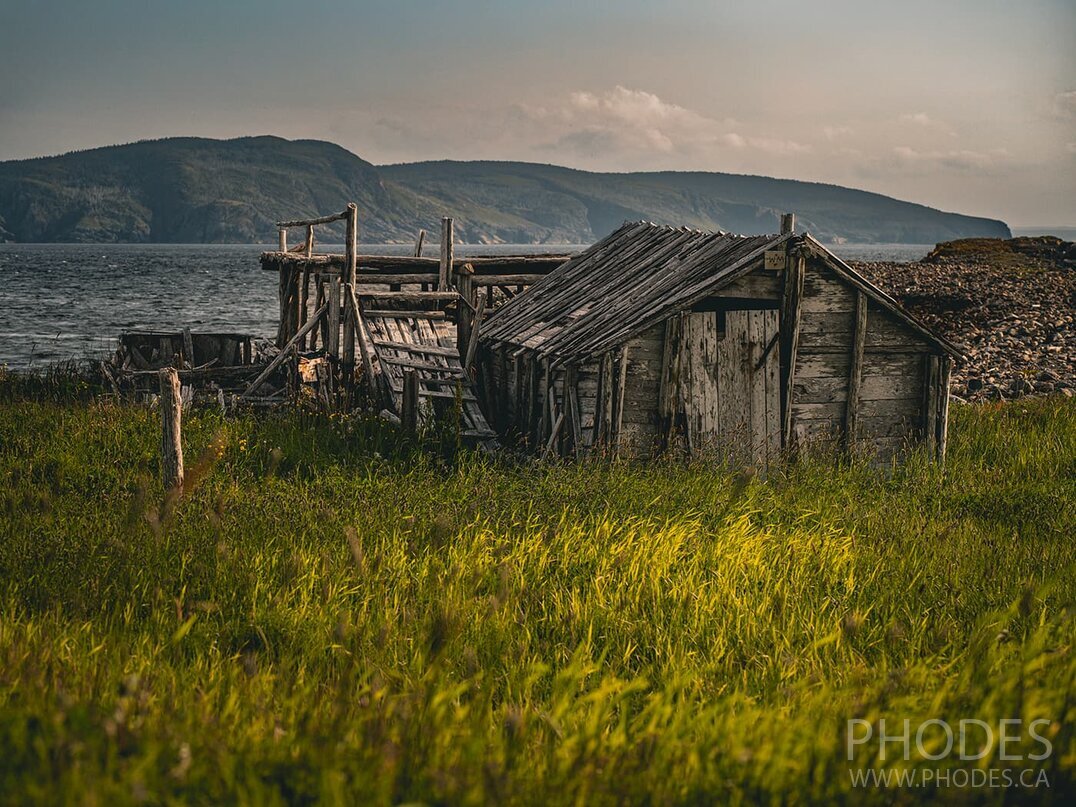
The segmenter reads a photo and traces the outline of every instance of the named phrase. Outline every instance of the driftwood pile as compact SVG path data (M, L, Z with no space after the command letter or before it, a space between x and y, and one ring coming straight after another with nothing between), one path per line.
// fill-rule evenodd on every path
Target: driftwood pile
M1008 242L994 241L988 251L938 247L927 260L915 263L863 263L856 266L941 334L966 347L967 360L954 369L951 392L954 396L971 401L1015 398L1027 395L1076 395L1076 245L1056 239L1013 239L1022 249L1002 250Z

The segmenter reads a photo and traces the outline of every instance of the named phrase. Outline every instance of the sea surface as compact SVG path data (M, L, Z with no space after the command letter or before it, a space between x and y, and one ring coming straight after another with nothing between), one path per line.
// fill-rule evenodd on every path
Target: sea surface
M268 337L275 333L278 308L276 274L261 270L258 258L265 245L168 245L0 244L0 364L15 368L35 367L62 360L104 358L114 351L116 338L122 331L147 329L239 332ZM868 261L913 261L925 255L934 245L843 245L832 248L843 259ZM580 245L457 246L457 255L469 256L577 251ZM406 245L363 245L359 250L366 254L411 254ZM436 248L423 252L428 256L436 255ZM325 251L342 251L326 244Z

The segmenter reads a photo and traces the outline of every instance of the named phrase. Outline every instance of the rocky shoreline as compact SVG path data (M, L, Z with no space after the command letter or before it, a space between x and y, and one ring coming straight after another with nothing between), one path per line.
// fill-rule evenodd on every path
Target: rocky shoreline
M1076 245L1053 238L991 240L985 248L970 241L941 244L923 261L912 263L855 263L851 265L884 289L912 313L942 335L964 348L968 359L954 368L951 394L968 401L1011 399L1027 395L1076 394Z

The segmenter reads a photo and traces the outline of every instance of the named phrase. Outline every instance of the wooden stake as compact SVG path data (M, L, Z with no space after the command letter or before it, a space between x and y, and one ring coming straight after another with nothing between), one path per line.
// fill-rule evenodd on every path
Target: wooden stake
M404 431L409 434L416 434L418 425L418 395L419 387L417 371L413 369L405 369L403 373L402 407L401 420Z
M454 255L454 234L453 219L449 217L442 217L442 224L441 249L439 268L438 290L445 291L451 289L451 277Z
M426 235L426 229L420 229L416 241L414 251L414 257L421 257Z
M307 258L312 257L314 246L314 226L312 225L307 225L306 231L305 252Z
M278 244L280 253L287 252L287 231L285 227L280 227L278 230Z
M181 433L182 407L179 376L175 368L164 368L159 371L160 395L160 404L162 419L162 451L161 455L162 481L166 491L182 488L184 477L183 457Z
M794 232L795 228L795 213L786 213L781 216L781 225L780 234L790 234Z

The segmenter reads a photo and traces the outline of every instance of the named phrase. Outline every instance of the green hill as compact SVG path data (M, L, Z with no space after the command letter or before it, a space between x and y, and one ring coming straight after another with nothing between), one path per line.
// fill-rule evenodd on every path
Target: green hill
M747 233L774 232L780 212L796 211L801 226L821 238L866 242L931 243L963 237L1009 237L1009 227L999 221L953 214L875 194L837 186L753 176L697 172L599 174L540 164L500 162L430 162L377 167L333 143L262 136L225 140L174 138L114 146L31 160L0 162L0 240L27 242L272 242L277 220L338 211L351 199L360 205L362 238L367 241L411 241L419 227L434 228L442 214L454 215L460 237L467 242L550 243L587 243L630 218Z

